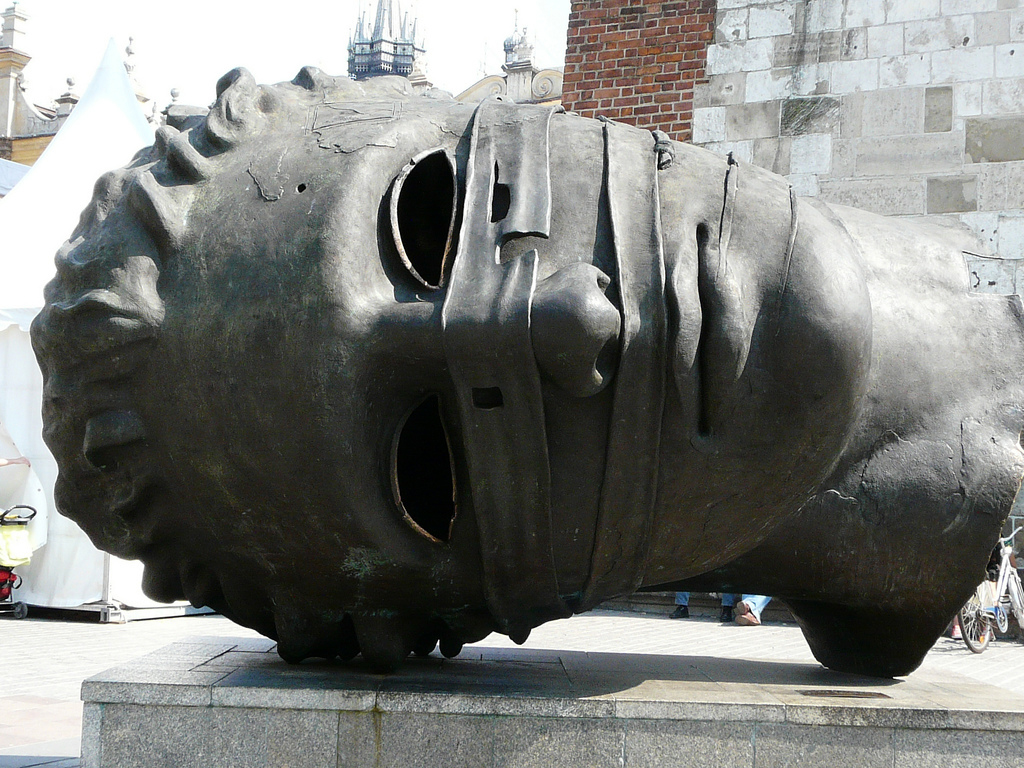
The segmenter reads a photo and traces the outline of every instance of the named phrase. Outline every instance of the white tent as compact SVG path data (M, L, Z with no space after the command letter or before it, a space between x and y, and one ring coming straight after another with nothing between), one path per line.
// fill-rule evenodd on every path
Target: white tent
M28 172L29 166L7 160L0 158L0 197L8 194L22 177Z
M95 75L72 113L38 160L0 204L0 420L13 441L9 447L0 440L0 450L20 452L32 461L31 471L24 477L8 477L12 484L22 480L24 500L40 510L29 529L36 550L31 563L17 569L25 582L15 595L19 601L49 607L71 607L112 600L131 606L155 605L141 594L141 564L114 560L95 549L77 525L56 513L52 498L57 466L41 438L42 378L30 345L28 332L31 321L43 305L43 288L55 273L54 254L75 227L81 212L91 199L94 182L104 172L126 164L138 150L153 142L153 131L141 111L115 43L111 39ZM0 472L25 472L21 466L0 468Z

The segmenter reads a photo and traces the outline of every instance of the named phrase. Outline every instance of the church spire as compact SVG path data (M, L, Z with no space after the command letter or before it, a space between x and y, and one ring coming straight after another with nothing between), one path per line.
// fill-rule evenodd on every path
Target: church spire
M22 87L22 71L32 58L22 50L24 31L23 24L28 18L15 2L0 15L2 26L0 33L0 137L10 137L14 131Z
M392 0L378 0L375 25L373 32L373 40L391 39L393 37L395 8Z
M414 18L411 23L407 14L403 15L398 0L378 0L372 34L366 35L365 13L357 20L356 31L349 44L349 76L357 80L382 75L400 75L409 76L414 70L414 66L425 50L416 38L417 23Z

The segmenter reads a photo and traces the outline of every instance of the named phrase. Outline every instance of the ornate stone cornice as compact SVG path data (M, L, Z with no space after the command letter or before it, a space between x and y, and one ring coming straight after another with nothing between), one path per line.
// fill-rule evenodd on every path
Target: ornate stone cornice
M0 69L5 70L9 67L12 71L21 71L29 62L32 57L25 53L12 48L2 48L0 51Z

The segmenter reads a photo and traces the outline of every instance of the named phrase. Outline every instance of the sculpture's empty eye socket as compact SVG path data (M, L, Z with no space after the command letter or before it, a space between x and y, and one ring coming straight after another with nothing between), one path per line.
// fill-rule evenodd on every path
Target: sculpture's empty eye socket
M445 277L448 254L452 251L458 205L456 171L452 161L443 149L435 149L422 154L413 159L395 180L391 195L390 214L392 231L398 252L404 264L415 278L429 288L439 288Z
M399 431L393 454L393 481L396 499L407 521L419 532L437 541L448 541L457 510L455 484L453 478L453 465L449 445L443 425L439 397L431 396L409 413Z

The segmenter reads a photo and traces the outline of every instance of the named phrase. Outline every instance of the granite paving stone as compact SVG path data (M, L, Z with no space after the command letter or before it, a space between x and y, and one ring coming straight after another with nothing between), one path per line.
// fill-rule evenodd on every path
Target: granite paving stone
M491 765L494 755L496 736L496 722L494 718L482 716L434 716L415 713L388 713L381 716L380 739L380 768L436 768L436 754L445 754L445 768L474 768Z
M893 754L893 730L886 728L813 727L786 723L758 725L755 737L756 754L753 768L799 768L803 766L827 766L831 768L892 768Z
M1024 768L1024 734L1018 733L1001 735L997 738L982 731L949 731L940 733L929 731L898 732L894 733L895 758L892 768L949 768L951 763L946 755L953 741L961 759L954 765L961 766L998 766L1002 768Z
M619 685L616 717L659 715L646 697L648 693L671 699L691 695L694 707L707 705L710 698L720 708L783 700L772 686L787 669L786 687L792 697L805 688L869 687L891 694L909 682L917 684L922 704L951 712L970 697L988 691L990 726L998 729L1001 710L1012 719L1024 687L1024 643L1002 637L983 655L970 654L961 641L940 638L919 670L904 680L863 682L826 671L813 660L797 626L770 623L756 629L722 624L712 620L669 621L665 616L597 612L545 625L535 630L522 648L499 635L467 648L456 660L445 660L436 655L414 662L444 671L434 681L450 679L453 686L471 677L466 661L505 661L511 669L535 663L556 669L573 695L599 700ZM196 616L105 625L32 616L24 621L4 620L0 626L5 646L19 648L19 663L6 668L0 688L0 711L8 714L0 725L0 768L28 768L43 760L76 762L80 743L74 736L82 726L81 681L121 664L137 669L142 656L164 672L179 673L197 659L222 678L216 696L237 697L232 704L242 710L259 703L241 676L276 668L282 695L290 695L300 676L310 672L305 664L297 668L279 662L273 642L217 616ZM383 683L379 675L372 690L390 694L402 686L426 698L431 690L415 685L412 674L400 672ZM368 712L364 720L339 722L338 743L373 736L373 718ZM223 678L228 668L217 660L225 654L253 661L237 678ZM477 692L487 694L507 683L507 675L497 674L478 684ZM963 706L959 715L946 714L949 726L978 717L979 713ZM585 671L589 656L600 660L605 670L597 679ZM317 673L326 692L334 667L322 664ZM164 651L169 644L188 639L188 644ZM59 751L39 757L46 744ZM18 718L17 712L31 711L31 718ZM358 705L372 707L370 698Z
M701 721L682 721L671 723L641 720L628 722L623 754L625 765L631 768L673 768L681 764L681 755L692 765L751 767L754 763L754 743L751 725L744 723Z
M495 747L492 765L496 768L550 768L555 765L561 768L621 768L625 737L625 722L617 719L565 719L520 717L498 719L495 723Z

